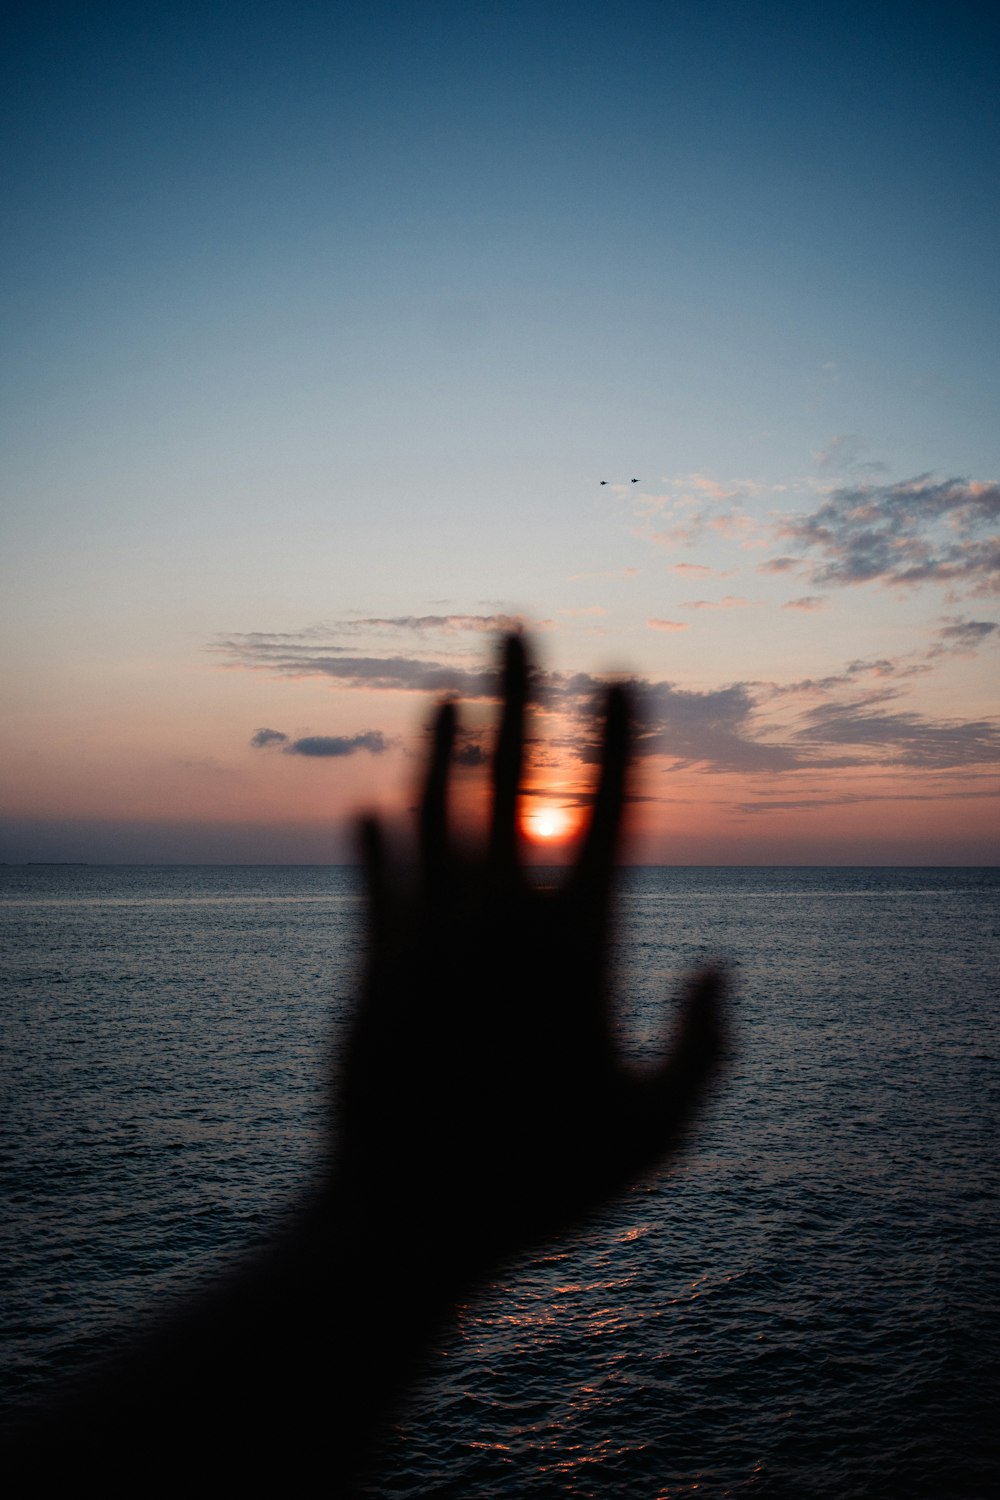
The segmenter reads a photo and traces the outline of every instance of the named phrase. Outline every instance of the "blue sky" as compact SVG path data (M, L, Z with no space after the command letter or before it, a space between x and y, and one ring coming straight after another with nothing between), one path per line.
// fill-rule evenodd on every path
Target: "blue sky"
M687 5L44 6L20 9L11 31L2 104L11 150L2 256L6 763L0 858L345 858L359 799L400 813L411 796L435 675L336 677L316 665L336 652L465 669L495 649L481 621L517 615L534 627L547 673L625 673L693 695L706 731L682 753L667 733L643 764L649 804L635 830L642 857L982 859L996 845L996 533L998 394L996 11L988 5L785 6ZM536 790L580 800L587 776L579 724L552 709L541 728L557 742ZM718 754L718 693L738 688L750 706L726 730L786 754L728 759ZM300 758L274 747L317 736L357 744L351 754ZM295 662L276 668L254 639L296 638ZM264 726L289 737L262 749L250 740Z

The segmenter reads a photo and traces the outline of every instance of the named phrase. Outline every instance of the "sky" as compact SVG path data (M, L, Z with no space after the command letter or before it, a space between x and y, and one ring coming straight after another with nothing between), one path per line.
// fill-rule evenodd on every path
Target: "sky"
M355 858L357 815L374 809L404 838L418 791L434 704L457 696L462 726L453 789L455 827L472 832L483 813L496 712L498 636L524 629L537 667L522 820L530 858L563 860L587 817L606 681L630 680L639 719L625 858L649 864L994 864L998 855L1000 586L1000 109L996 84L1000 20L992 4L893 4L557 3L47 5L17 6L6 40L0 98L7 165L0 269L2 498L0 526L0 861L332 863Z

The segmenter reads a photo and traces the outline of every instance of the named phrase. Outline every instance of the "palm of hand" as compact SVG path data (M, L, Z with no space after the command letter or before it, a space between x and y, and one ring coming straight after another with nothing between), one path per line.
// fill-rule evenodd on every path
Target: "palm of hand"
M464 865L450 852L445 827L446 792L455 721L451 704L441 709L421 816L421 870L417 894L401 902L390 888L375 824L365 830L372 927L368 976L344 1072L340 1151L345 1169L364 1189L371 1223L399 1231L452 1282L473 1283L510 1254L583 1217L677 1143L717 1057L719 975L706 972L693 982L679 1040L664 1066L644 1077L623 1068L613 1046L608 1011L607 951L614 858L627 763L628 707L620 689L609 694L602 769L590 827L579 861L561 890L533 890L517 863L515 815L522 756L526 666L520 639L507 641L503 720L495 764L492 832L488 855L480 865Z

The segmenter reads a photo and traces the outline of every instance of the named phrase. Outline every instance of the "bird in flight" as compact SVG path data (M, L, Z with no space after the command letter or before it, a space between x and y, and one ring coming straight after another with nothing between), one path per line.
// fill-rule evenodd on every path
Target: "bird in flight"
M638 478L634 477L629 481L633 484L640 482ZM606 486L609 482L603 479L598 483L602 486Z

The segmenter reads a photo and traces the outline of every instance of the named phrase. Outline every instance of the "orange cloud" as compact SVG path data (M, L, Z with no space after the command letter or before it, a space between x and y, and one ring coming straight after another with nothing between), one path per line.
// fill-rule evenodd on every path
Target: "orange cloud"
M741 596L728 595L718 600L698 600L685 602L685 607L692 609L728 609L746 607L752 602Z

